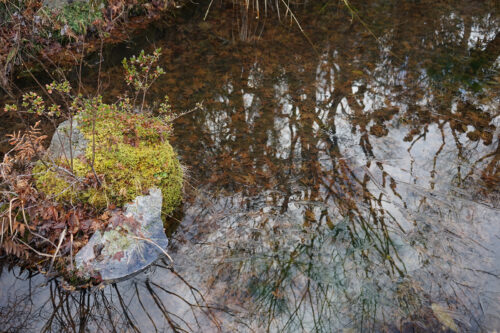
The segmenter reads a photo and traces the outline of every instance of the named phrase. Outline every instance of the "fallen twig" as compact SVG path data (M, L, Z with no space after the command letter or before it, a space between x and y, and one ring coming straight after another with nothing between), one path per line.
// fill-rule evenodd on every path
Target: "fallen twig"
M26 246L31 250L37 254L38 255L51 258L54 257L55 259L54 255L52 255L40 252L35 249L29 245L25 242L18 238L16 240L20 242Z
M140 240L146 241L154 245L160 249L168 258L173 266L174 262L170 255L159 245L157 243L150 239L136 236L131 236L132 238Z

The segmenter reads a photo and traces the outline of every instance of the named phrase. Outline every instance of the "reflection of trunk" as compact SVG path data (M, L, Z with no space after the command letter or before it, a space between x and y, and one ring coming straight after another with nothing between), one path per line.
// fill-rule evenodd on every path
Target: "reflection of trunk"
M464 53L466 53L468 49L468 43L470 38L472 23L471 17L468 15L464 15L464 34L461 43L461 51Z
M497 147L496 151L492 154L493 158L490 162L484 169L482 173L482 177L485 181L488 186L493 186L493 188L498 188L500 181L500 142L497 142Z
M18 289L14 298L7 296L0 309L1 332L29 332L33 331L52 332L85 332L89 331L106 332L156 332L167 322L172 330L182 332L221 331L221 326L215 312L224 313L227 309L211 307L206 301L202 293L180 274L165 266L165 263L154 264L162 276L168 275L167 283L153 282L146 279L138 279L134 281L125 281L106 286L99 290L83 289L69 293L57 280L49 281L46 292L41 292L40 284L41 276L16 276ZM1 271L0 267L0 277L11 272ZM173 288L171 281L176 281ZM33 282L35 287L30 287Z
M500 32L498 33L497 33L494 39L488 43L484 51L478 52L478 56L480 57L484 57L486 61L485 67L488 68L492 66L500 54Z
M249 28L248 13L248 9L243 6L243 4L240 8L240 13L241 13L240 17L241 21L239 27L239 36L241 41L247 41L249 37Z

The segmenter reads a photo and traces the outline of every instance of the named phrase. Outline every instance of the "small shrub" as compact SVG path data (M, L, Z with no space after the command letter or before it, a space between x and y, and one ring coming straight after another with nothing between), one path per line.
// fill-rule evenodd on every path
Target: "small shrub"
M133 88L135 92L134 105L138 96L142 94L142 99L140 111L142 112L144 109L146 93L152 85L161 75L165 74L164 70L159 66L155 66L159 60L161 53L161 48L157 48L152 54L146 55L142 49L138 57L134 56L129 59L124 58L122 62L124 68L126 72L125 80L127 84Z

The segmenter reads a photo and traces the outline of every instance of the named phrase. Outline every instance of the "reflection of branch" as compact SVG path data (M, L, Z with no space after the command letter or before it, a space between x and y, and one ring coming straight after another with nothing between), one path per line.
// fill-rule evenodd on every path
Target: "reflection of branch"
M153 299L156 304L169 324L171 328L175 331L179 330L184 332L188 332L177 325L173 322L170 316L170 312L166 310L163 304L160 299L156 293L152 288L149 281L146 281L146 287Z
M288 319L284 326L280 329L283 331L285 331L288 325L291 324L292 320L297 313L300 308L300 307L306 296L309 292L309 280L308 283L306 290L303 292L299 302L295 307L294 311L290 314Z
M138 300L140 305L144 311L154 327L156 332L158 332L158 329L153 319L149 313L144 306L140 297L140 294L137 285L137 283L134 283L134 285L137 297Z
M439 128L441 133L442 143L436 153L433 159L433 168L431 172L431 179L434 180L436 175L436 169L437 159L439 155L443 149L445 145L445 136L443 128L445 122L442 123L438 125ZM433 181L429 184L431 185L431 189L434 190L435 184L435 182Z
M410 146L407 151L410 153L413 147L421 138L425 138L426 135L428 131L428 128L427 124L424 128L423 132L414 140L412 142Z
M171 268L171 272L175 275L184 283L189 287L190 291L194 298L200 308L202 308L206 307L209 311L208 315L211 317L215 325L220 329L222 329L219 321L213 314L210 310L212 308L207 303L204 297L200 291L189 283L178 273L172 269ZM207 304L206 306L200 306L198 300L197 300L194 292L196 292L201 298L204 304ZM219 310L221 309L216 309Z
M22 302L27 305L16 317L24 315L31 317L36 313L43 318L41 332L61 331L76 332L88 330L89 327L99 331L108 331L117 332L128 330L135 332L143 332L147 326L137 320L137 310L143 310L149 319L151 329L158 331L162 328L156 323L164 317L156 317L149 304L144 302L144 295L150 294L157 307L153 307L162 312L165 319L174 331L185 332L199 331L206 329L207 322L211 322L218 331L222 331L221 324L213 312L218 311L225 311L231 316L235 315L224 308L219 308L208 305L200 291L179 274L168 268L183 284L189 287L189 291L193 296L193 300L184 297L183 293L170 290L160 284L148 282L141 285L150 292L143 293L137 281L131 289L133 293L132 297L124 296L119 284L106 285L107 290L91 291L83 289L78 292L67 292L65 285L55 280L49 281L47 299L37 300L32 290L26 287L26 298ZM183 301L190 309L193 317L187 317L180 313L175 312L179 307L169 309L172 297ZM0 320L5 320L14 314L0 307ZM166 295L158 295L157 288L163 291ZM33 304L29 305L30 299Z
M467 175L465 177L464 175L463 181L468 180L466 179L473 175L474 171L476 170L476 166L484 160L490 157L495 156L495 159L493 159L489 165L496 163L496 160L500 154L500 148L498 148L497 147L497 151L492 152L480 158L473 163ZM500 147L500 143L499 146Z
M101 290L100 293L102 300L102 302L106 311L108 318L107 323L108 321L111 325L113 329L113 333L114 332L120 331L116 328L115 324L115 320L113 319L113 315L111 311L111 309L114 307L110 304L109 303L108 298L106 297L103 290Z
M128 306L125 305L123 301L122 297L119 290L116 285L117 284L113 284L113 288L115 289L118 296L119 302L123 311L123 313L125 317L130 325L136 332L140 333L140 331L130 317L128 312Z

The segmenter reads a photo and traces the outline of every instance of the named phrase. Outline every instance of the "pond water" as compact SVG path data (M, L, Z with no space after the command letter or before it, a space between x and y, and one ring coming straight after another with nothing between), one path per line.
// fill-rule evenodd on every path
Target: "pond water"
M355 4L362 22L331 1L297 14L307 38L288 17L279 22L271 14L266 20L243 22L240 10L213 7L205 22L201 8L184 18L156 23L128 43L104 52L109 62L101 78L109 98L124 90L120 59L152 46L164 48L162 64L168 74L153 87L151 100L168 94L175 110L189 110L202 101L203 108L177 119L172 140L187 170L185 199L168 251L175 261L174 270L162 261L131 279L94 290L65 291L60 282L4 264L0 277L0 321L5 331L135 331L139 332L332 331L492 331L500 329L500 112L500 8L493 2L368 1ZM83 78L92 86L93 75Z

